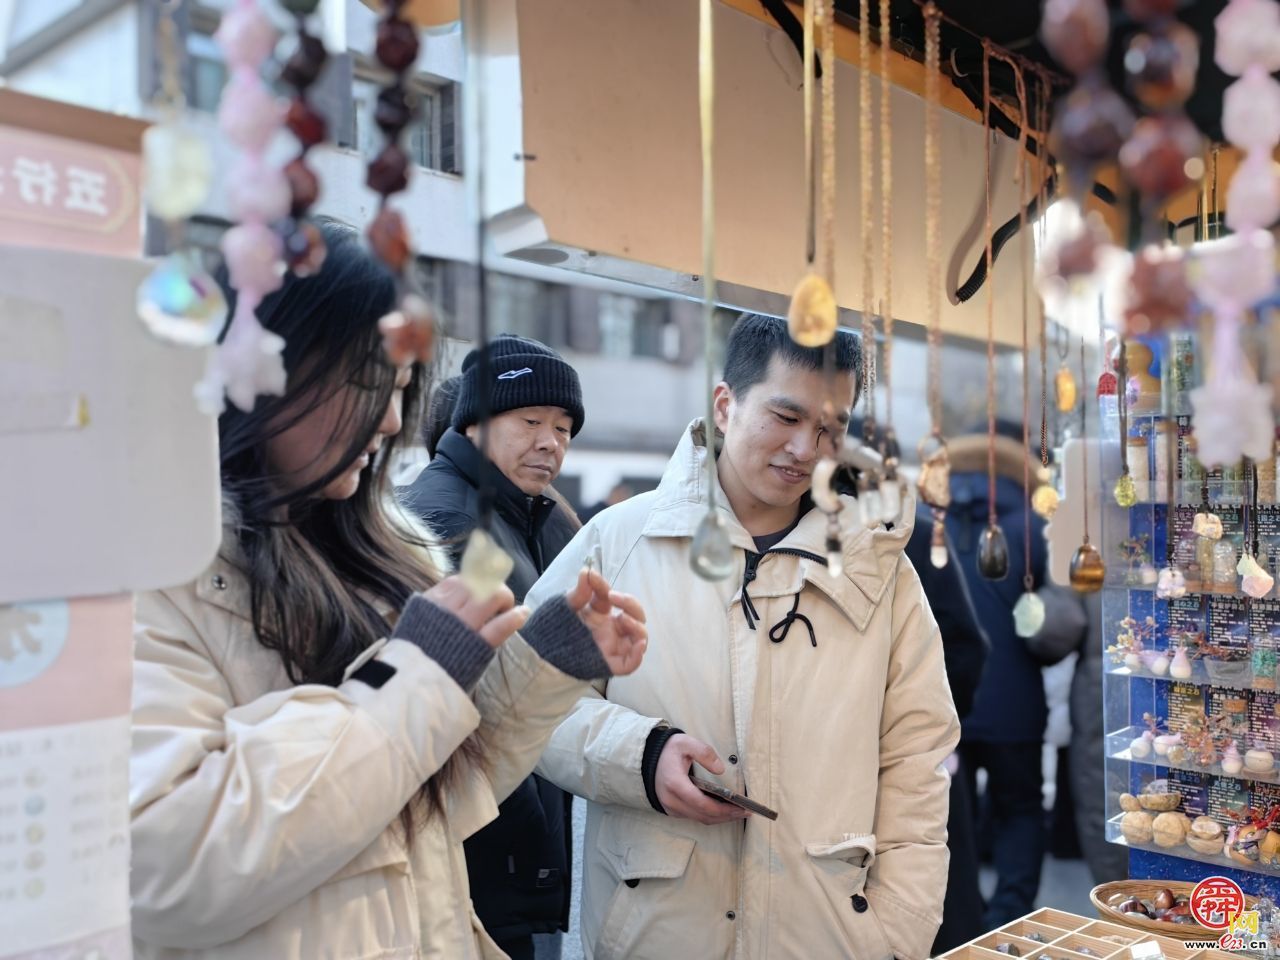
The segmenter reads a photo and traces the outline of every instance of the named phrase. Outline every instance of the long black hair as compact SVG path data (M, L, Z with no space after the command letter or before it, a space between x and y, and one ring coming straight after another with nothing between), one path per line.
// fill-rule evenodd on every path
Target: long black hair
M395 307L396 285L393 276L365 249L356 230L328 220L319 224L328 252L322 268L310 278L287 277L281 289L264 299L255 312L265 328L285 338L284 361L289 383L283 397L262 397L248 414L229 404L219 420L223 495L232 519L224 541L229 560L241 566L251 585L251 615L259 643L279 653L292 682L338 685L347 666L374 641L389 635L395 618L413 593L431 587L442 575L431 562L428 542L396 508L387 468L399 447L417 437L430 371L416 363L403 394L403 428L397 436L387 437L378 454L362 472L357 493L345 500L327 500L319 495L369 447L385 415L395 387L396 371L384 356L378 320ZM268 463L267 444L340 392L344 399L333 440L345 446L328 471L306 483L292 484ZM428 785L428 798L436 803L451 766L447 765ZM233 310L235 293L222 277ZM411 837L411 816L403 819Z

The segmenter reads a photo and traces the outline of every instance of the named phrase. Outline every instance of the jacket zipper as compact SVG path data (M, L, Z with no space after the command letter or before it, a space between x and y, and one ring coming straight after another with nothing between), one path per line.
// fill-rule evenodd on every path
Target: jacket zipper
M747 551L741 590L741 605L745 619L750 630L754 631L759 620L759 615L748 593L749 585L756 579L759 565L766 556L775 555L783 555L794 556L825 564L825 559L811 552L793 548L772 548L759 553Z

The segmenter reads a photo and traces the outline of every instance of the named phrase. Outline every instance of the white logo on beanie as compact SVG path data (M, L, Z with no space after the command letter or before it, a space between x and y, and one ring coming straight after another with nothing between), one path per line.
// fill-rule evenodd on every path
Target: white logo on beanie
M533 370L529 366L521 369L509 371L499 374L497 380L513 380L527 374L532 374Z

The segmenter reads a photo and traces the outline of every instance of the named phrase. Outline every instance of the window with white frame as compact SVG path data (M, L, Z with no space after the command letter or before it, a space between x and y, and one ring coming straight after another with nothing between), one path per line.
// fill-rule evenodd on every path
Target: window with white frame
M451 83L436 84L420 77L410 82L409 90L418 103L415 119L403 132L401 144L416 165L432 170L454 174L460 171L457 143L456 85ZM355 132L352 140L363 157L372 158L383 148L385 137L374 120L380 84L373 77L356 75L353 92Z

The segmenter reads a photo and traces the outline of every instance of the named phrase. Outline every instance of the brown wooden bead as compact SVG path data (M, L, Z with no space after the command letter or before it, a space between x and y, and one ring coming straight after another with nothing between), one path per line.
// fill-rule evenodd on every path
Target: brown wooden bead
M416 98L409 94L402 86L395 85L384 89L378 95L374 118L376 124L385 133L393 138L413 120L417 105Z
M318 177L300 156L289 162L284 168L283 172L289 184L291 192L291 212L295 217L299 216L312 206L318 198L320 189Z
M417 59L419 51L419 42L416 28L413 24L397 19L384 19L378 24L375 51L376 59L384 66L396 73L403 73L412 67Z
M403 270L409 259L411 251L410 242L406 227L399 213L390 208L382 208L368 228L367 235L374 252L384 263L397 273Z
M369 165L367 173L367 185L376 192L384 196L403 191L408 184L409 157L397 144L392 143L387 145Z
M304 100L296 98L291 103L286 116L286 125L295 136L304 149L309 149L324 141L327 134L327 122L324 116L317 111Z
M308 34L300 34L298 47L286 63L281 72L281 79L287 84L301 91L313 84L318 78L327 60L327 50L321 40Z
M435 331L435 316L429 304L418 295L410 294L404 298L399 309L379 319L379 328L383 335L383 346L389 361L396 366L400 366L412 360L423 363L429 363L433 355Z
M1123 5L1127 14L1134 19L1141 22L1145 22L1174 16L1180 0L1124 0Z

